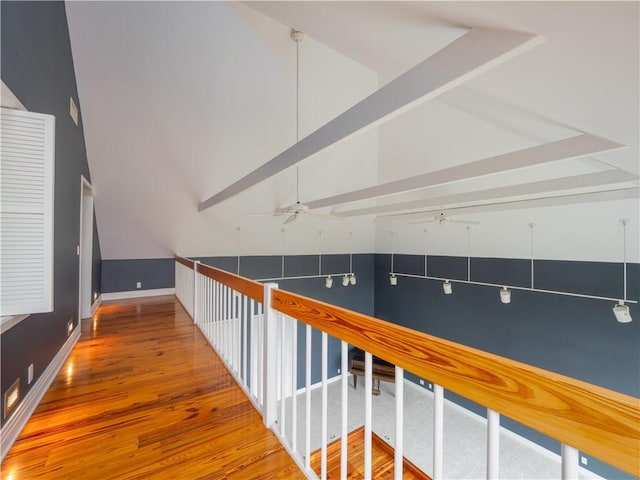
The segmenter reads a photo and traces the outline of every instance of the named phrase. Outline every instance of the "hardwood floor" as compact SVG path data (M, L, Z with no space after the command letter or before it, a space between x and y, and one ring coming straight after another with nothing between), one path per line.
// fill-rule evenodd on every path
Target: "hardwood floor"
M92 319L83 321L81 338L1 466L2 478L9 480L34 479L214 479L305 478L302 473L272 433L264 427L259 414L233 379L175 298L171 296L124 301L103 305Z
M372 476L376 479L394 479L394 451L392 447L372 431ZM347 469L347 476L351 479L364 479L364 426L351 431L348 436ZM341 440L338 439L327 445L327 480L340 479ZM412 480L431 480L429 476L405 458L403 464L403 479ZM319 449L311 454L311 467L320 477L321 467L321 450Z

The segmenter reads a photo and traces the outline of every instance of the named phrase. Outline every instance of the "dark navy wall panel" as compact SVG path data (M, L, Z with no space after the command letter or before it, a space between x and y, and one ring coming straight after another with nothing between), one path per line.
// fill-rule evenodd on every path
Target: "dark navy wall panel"
M536 260L534 264L535 276L535 286L540 289L561 290L577 293L609 297L623 296L623 265L611 263L544 260Z
M140 290L146 290L168 288L175 288L175 262L173 258L161 258L159 259L110 260L103 260L102 265L102 289L103 293L121 292L138 290L136 286L137 282L141 282L141 286Z
M470 266L471 278L475 281L489 283L493 283L516 286L527 287L531 287L531 260L496 258L470 258Z
M611 309L616 302L513 290L511 304L501 304L499 297L499 288L467 284L453 284L453 295L444 295L441 281L399 277L397 286L391 286L388 279L390 255L375 255L375 312L377 317L431 334L634 396L640 396L640 310L637 305L630 305L633 322L626 324L617 323ZM591 262L535 261L536 287L607 296L622 296L622 265ZM530 282L530 262L526 260L492 259L477 259L471 258L471 280L526 285ZM454 278L460 274L466 259L428 256L428 275ZM552 450L557 450L557 443L503 418L503 424ZM638 264L628 265L629 297L636 300L640 297ZM629 478L623 474L594 461L592 469L609 478ZM482 409L449 392L448 397L473 411L483 414ZM424 257L415 256L415 266L408 266L411 273L421 269Z
M34 384L28 385L26 381L28 364L34 363L34 379L37 380L67 339L67 323L71 318L76 326L78 322L78 289L79 265L76 247L79 243L81 175L90 180L83 133L81 113L79 126L75 125L69 115L69 98L73 97L82 112L78 98L64 2L21 2L1 1L0 6L0 55L2 80L29 111L55 115L54 258L54 312L32 315L3 334L0 341L1 359L1 397L16 377L21 379L20 389L23 398ZM93 273L98 271L100 258L99 243L94 243ZM94 279L93 290L99 292L99 279Z
M467 257L434 256L429 255L427 263L428 274L429 276L453 279L463 280L467 279Z

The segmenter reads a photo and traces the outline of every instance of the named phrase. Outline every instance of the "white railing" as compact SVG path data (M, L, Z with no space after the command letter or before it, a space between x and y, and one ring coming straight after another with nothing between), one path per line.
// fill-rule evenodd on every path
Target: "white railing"
M366 479L373 475L372 355L395 364L395 400L394 436L385 440L393 445L394 479L403 478L403 468L417 468L404 459L404 371L436 381L433 385L431 432L432 437L430 478L440 479L445 477L444 448L445 388L487 407L486 479L500 478L499 462L500 415L504 415L559 440L562 445L562 479L578 478L578 449L635 475L639 474L638 450L640 446L640 411L638 399L460 345L278 289L276 284L261 284L194 262L190 270L187 260L176 258L176 293L185 308L192 302L194 321L262 414L265 424L271 428L294 459L309 478L328 478L329 455L337 449L332 440L339 441L340 477L347 478L350 430L363 425L364 456L361 471ZM349 344L365 351L364 393L361 405L349 405ZM340 395L329 400L328 355L330 338L338 339L340 346ZM329 424L329 410L340 409L339 428ZM321 380L314 384L312 376L315 370Z

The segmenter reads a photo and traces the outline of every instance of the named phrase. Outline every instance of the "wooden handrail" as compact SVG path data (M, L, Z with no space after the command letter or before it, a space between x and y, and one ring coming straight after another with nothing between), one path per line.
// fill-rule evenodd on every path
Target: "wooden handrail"
M175 254L175 261L191 269L195 268L194 267L195 262L184 257L179 256Z
M352 311L275 288L272 292L272 307L277 310L397 365L419 376L437 383L445 388L498 412L635 476L640 476L640 399L492 354L478 350Z
M259 302L263 303L264 299L264 286L262 283L247 279L243 277L206 265L197 262L196 267L196 271L207 277L222 283L247 296Z

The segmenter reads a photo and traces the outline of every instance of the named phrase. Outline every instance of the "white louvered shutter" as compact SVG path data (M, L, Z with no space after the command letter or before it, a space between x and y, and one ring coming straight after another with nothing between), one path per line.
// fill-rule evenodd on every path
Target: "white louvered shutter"
M2 108L0 112L0 316L47 312L53 311L53 236L55 116Z

